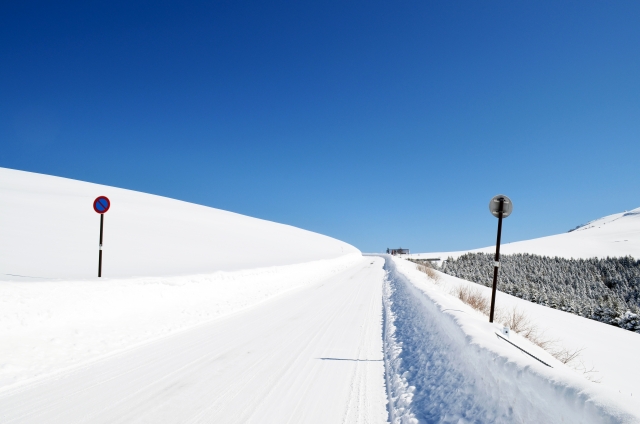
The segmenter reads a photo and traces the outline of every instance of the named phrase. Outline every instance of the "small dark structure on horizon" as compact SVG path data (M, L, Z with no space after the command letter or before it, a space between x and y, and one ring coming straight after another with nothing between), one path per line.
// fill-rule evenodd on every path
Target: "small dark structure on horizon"
M427 263L427 262L432 264L441 260L441 258L412 258L411 260L417 263Z
M393 255L404 254L409 254L411 250L407 249L399 248L395 249L391 249L387 248L386 253L389 254Z

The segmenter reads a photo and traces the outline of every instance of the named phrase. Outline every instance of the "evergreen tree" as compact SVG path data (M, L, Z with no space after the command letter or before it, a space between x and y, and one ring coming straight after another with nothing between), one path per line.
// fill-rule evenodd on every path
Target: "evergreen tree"
M568 259L527 254L502 255L499 289L512 295L546 306L566 311L640 333L640 261L630 256L619 258ZM493 273L493 255L481 253L468 253L456 259L449 258L443 262L441 270L448 274L487 286L491 285Z

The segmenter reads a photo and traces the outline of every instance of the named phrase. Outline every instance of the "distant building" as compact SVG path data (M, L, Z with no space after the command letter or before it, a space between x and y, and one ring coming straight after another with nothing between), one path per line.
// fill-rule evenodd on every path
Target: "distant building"
M387 248L386 253L389 254L394 255L405 254L409 254L411 250L407 249L399 248L395 249L391 249Z

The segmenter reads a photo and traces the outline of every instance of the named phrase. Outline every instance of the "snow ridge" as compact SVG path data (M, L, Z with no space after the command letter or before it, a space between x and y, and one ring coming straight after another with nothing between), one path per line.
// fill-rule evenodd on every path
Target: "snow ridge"
M459 357L459 347L445 328L434 326L434 313L438 313L434 304L428 305L414 293L409 283L398 273L388 259L385 267L388 272L383 291L383 298L386 321L384 332L388 395L390 400L390 420L392 424L410 424L439 422L446 423L486 422L505 423L518 422L509 411L508 405L501 405L471 389L476 383L474 375L465 368L463 358ZM484 405L495 405L489 411ZM430 310L425 310L425 306L431 306Z
M414 424L418 422L411 410L413 394L415 387L410 387L407 381L407 375L402 373L402 360L401 356L402 350L402 345L398 341L396 335L397 329L395 325L396 317L392 309L392 299L393 291L388 272L384 280L383 291L383 333L384 351L385 381L387 389L389 419L392 424Z
M385 256L385 268L388 273L384 289L385 327L384 332L385 363L391 424L442 423L533 423L552 422L575 423L638 423L638 416L606 392L587 381L557 361L553 362L553 369L539 363L498 338L495 334L499 327L487 322L468 306L438 288L425 274L419 273L411 263ZM535 348L524 339L512 334L512 339L525 348Z
M640 259L640 207L632 210L610 215L591 221L568 232L539 238L502 244L501 249L502 254L528 253L543 256L582 259L631 256L636 259ZM448 257L457 258L466 253L495 253L495 244L483 248L452 252L429 252L412 254L407 256L416 259L439 258L445 261ZM505 229L507 232L510 225L507 221Z

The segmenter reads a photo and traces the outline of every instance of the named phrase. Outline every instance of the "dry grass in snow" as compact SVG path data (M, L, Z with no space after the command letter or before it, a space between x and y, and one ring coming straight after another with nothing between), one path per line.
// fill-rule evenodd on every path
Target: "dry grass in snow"
M526 313L514 307L508 311L496 307L495 321L507 327L548 352L559 361L570 366L577 371L582 372L590 381L600 382L592 376L596 371L592 369L586 369L580 358L581 349L569 350L560 345L557 340L552 340L544 336L544 332L536 325ZM490 312L490 300L485 296L480 288L470 284L456 286L450 293L484 315L489 316ZM430 266L423 264L417 264L417 269L426 274L437 284L439 279L437 272Z

